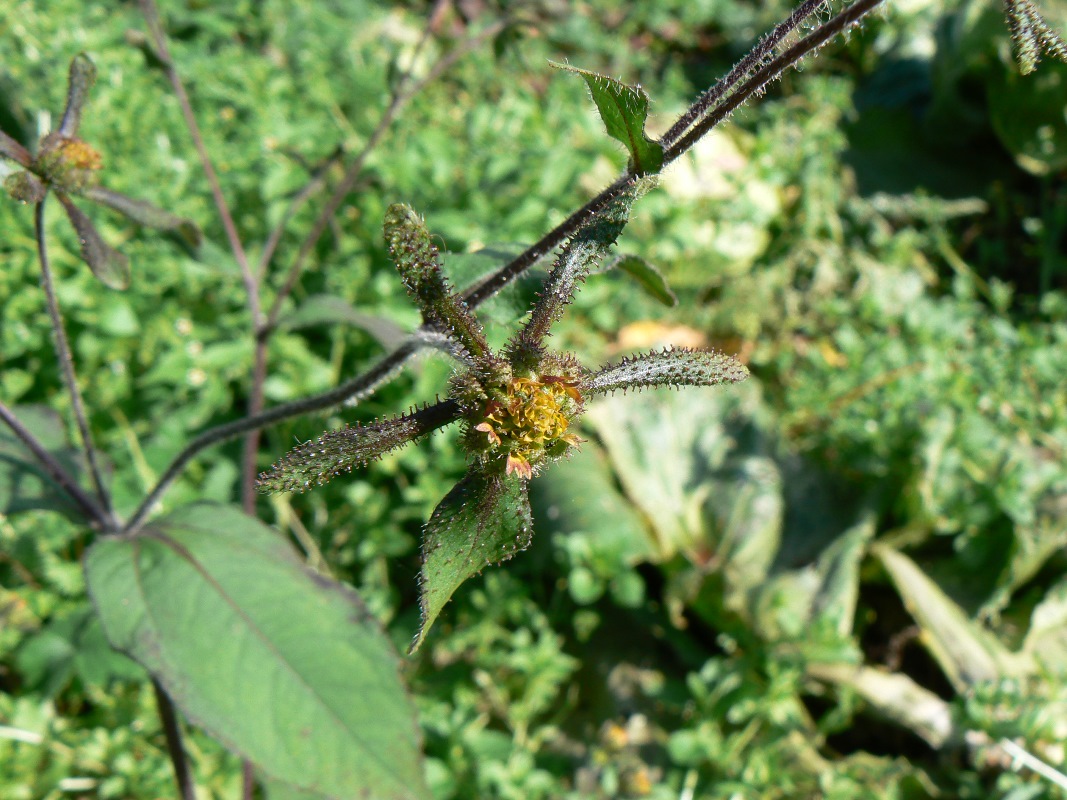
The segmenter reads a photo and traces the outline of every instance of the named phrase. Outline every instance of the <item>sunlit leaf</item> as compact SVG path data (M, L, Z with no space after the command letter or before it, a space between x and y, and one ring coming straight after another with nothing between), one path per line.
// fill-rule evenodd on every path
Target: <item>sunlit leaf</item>
M421 624L411 647L412 652L421 645L429 629L457 588L485 567L508 559L529 545L532 534L532 522L526 482L516 477L488 476L472 469L446 496L436 508L425 526L420 590Z
M957 690L963 691L973 684L1017 676L1027 671L1032 664L1030 658L1012 653L991 634L974 621L955 603L907 556L883 544L873 546L872 551L881 560L908 610L924 632L923 641Z
M659 386L711 386L727 383L735 383L745 380L749 374L748 369L733 357L714 351L703 351L684 348L675 348L626 358L618 364L605 367L587 377L581 388L584 393L599 394L620 390Z
M77 208L67 195L56 193L64 208L79 239L82 257L96 277L109 288L122 290L129 286L130 278L129 262L126 256L106 244L89 218Z
M318 439L301 445L291 450L268 470L260 474L257 481L257 489L263 492L304 491L378 458L391 451L456 420L459 415L459 406L455 401L449 400L401 416L364 425L355 425L328 432Z
M426 797L414 709L399 678L399 662L390 640L353 591L306 569L284 537L233 507L202 504L181 509L148 525L139 536L101 538L85 557L89 591L111 643L150 670L187 717L252 763L268 778L328 798L373 797L410 800Z
M64 136L74 136L77 132L80 124L83 107L96 77L96 67L86 54L80 53L72 59L69 72L68 95L66 106L58 132Z
M384 225L385 239L398 271L409 293L422 310L426 322L452 337L477 364L494 360L481 325L461 298L452 290L442 273L439 252L421 218L410 207L395 203L387 210Z
M663 150L661 145L645 135L645 123L648 115L649 97L641 87L632 87L612 78L568 65L550 62L553 67L578 74L585 80L602 118L608 133L626 147L630 154L632 171L639 175L656 174L663 164Z
M91 186L84 191L84 196L109 207L121 213L141 225L160 230L173 231L179 234L189 247L195 249L201 244L202 236L200 229L193 221L173 214L145 201L140 200L97 186Z

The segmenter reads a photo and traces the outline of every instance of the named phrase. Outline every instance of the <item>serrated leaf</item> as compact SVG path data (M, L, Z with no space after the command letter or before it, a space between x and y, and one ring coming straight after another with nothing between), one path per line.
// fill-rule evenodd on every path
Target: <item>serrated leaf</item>
M328 295L313 295L306 298L297 308L281 317L278 323L280 328L292 330L322 325L340 324L355 327L367 332L388 349L396 348L408 336L403 328L389 319L359 312L347 301L339 297Z
M89 218L75 206L69 197L64 194L56 194L62 204L79 239L82 257L96 277L109 288L120 290L129 287L130 277L129 261L126 256L106 244Z
M68 94L66 105L58 133L64 136L75 136L80 124L83 107L96 77L96 67L86 54L80 53L72 59L69 71Z
M97 186L93 186L86 189L83 194L87 198L112 208L137 223L158 230L173 231L180 235L183 241L192 249L198 248L202 242L202 235L198 226L192 221L174 214L145 201L140 200Z
M305 443L291 450L269 469L258 476L256 487L260 492L304 491L379 458L385 454L458 419L459 407L455 401L447 400L404 415L364 425L354 425L326 433L317 440Z
M733 357L716 351L704 351L685 348L673 348L630 357L617 364L605 367L585 378L580 388L584 393L599 394L621 390L660 386L711 386L727 383L737 383L746 379L749 375L748 369Z
M446 496L436 508L425 526L420 590L421 624L411 646L412 653L422 644L429 629L457 588L487 566L507 560L530 544L532 533L532 521L526 482L516 477L488 476L473 468Z
M633 87L612 78L565 64L550 62L550 66L580 75L585 81L596 104L608 134L623 144L630 154L632 173L639 175L658 174L663 162L663 147L645 134L645 124L648 116L649 98L646 92L639 87Z
M33 159L31 153L19 142L12 137L0 130L0 157L6 158L14 161L23 167L28 168L32 165Z
M640 287L649 295L664 305L670 307L677 305L677 297L670 288L666 280L656 267L641 257L632 254L621 256L608 265L604 271L615 269L621 270L635 279Z
M0 514L10 515L31 510L58 511L74 519L83 519L82 513L70 500L67 494L59 488L33 455L6 425L0 423ZM53 410L42 406L16 406L12 411L18 419L47 451L60 463L75 481L84 473L84 464L81 453L68 442L65 433L65 426L59 414Z
M399 661L389 639L352 590L307 570L281 535L232 507L198 503L151 523L138 536L99 539L86 556L88 588L112 645L136 659L157 678L187 717L257 767L267 778L325 798L375 797L410 800L426 797L415 712L399 676Z
M907 556L883 544L876 544L871 550L882 562L909 612L923 630L924 635L922 640L956 689L962 691L977 683L1018 676L1032 669L1032 661L1028 656L1013 654L991 634L968 617L962 608L954 602Z

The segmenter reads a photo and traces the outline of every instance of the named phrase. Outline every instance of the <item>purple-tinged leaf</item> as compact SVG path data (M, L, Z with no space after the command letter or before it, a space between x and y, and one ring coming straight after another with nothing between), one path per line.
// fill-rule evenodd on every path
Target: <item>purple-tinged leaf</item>
M41 202L45 197L47 190L45 186L37 176L28 171L21 170L8 176L4 182L4 188L11 197L19 202L35 204Z
M69 72L68 95L66 106L58 132L61 136L70 137L76 135L81 119L81 114L90 89L95 81L96 75L96 69L93 63L86 54L80 53L72 59Z
M82 257L89 266L94 275L109 288L121 290L128 287L130 280L129 262L127 257L115 250L105 243L89 218L75 206L72 200L66 194L56 193L64 208L79 239Z
M487 566L504 561L529 546L532 535L532 521L526 481L513 477L486 474L472 469L446 496L434 511L425 527L423 545L423 564L421 572L420 601L422 621L411 647L412 653L421 645L429 629L457 588L468 579Z
M458 419L460 406L455 401L447 400L401 416L364 425L355 425L328 432L318 439L303 444L291 450L268 470L260 474L257 481L257 489L262 492L305 491L316 485L321 485L353 468L378 459L385 454Z
M442 273L440 256L422 219L408 205L394 204L387 210L384 223L384 237L405 287L422 312L426 323L451 336L468 353L471 360L480 365L491 366L497 361L491 352L481 325L472 312L448 284Z
M584 393L601 394L617 390L636 389L658 386L712 386L725 383L735 383L745 380L749 374L748 369L733 357L719 352L674 348L626 358L620 363L608 366L586 377L579 389Z
M644 129L649 109L649 97L643 89L627 85L615 79L569 65L550 62L553 67L580 75L584 79L601 116L608 134L624 145L630 154L631 171L637 175L655 174L661 169L663 162L663 149L661 145L647 136Z
M28 168L32 165L33 159L32 154L20 143L12 137L0 130L0 157L9 159L19 164L23 167Z
M201 231L193 221L176 215L145 201L140 200L97 186L86 188L83 194L86 198L110 207L139 224L159 230L176 231L191 248L198 248L202 239Z

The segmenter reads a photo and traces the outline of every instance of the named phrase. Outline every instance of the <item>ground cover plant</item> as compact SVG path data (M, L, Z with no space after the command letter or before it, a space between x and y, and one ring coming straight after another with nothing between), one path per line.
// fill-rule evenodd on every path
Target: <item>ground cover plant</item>
M1065 126L1060 7L1019 2L914 3L854 22L876 4L665 3L638 10L618 4L263 4L222 8L93 7L59 1L0 10L0 153L8 160L2 221L0 437L0 797L146 797L181 796L420 797L1033 797L1063 794L1066 605L1064 560ZM720 123L783 67L834 39L742 115ZM454 420L463 431L397 446ZM298 488L358 468L306 494L257 492ZM522 557L468 578L530 543ZM615 388L688 387L615 395Z

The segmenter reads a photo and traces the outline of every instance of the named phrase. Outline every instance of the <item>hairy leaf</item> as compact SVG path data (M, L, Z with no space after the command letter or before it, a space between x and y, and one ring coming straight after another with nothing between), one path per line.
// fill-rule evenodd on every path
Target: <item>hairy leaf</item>
M409 206L395 203L387 209L384 225L385 239L405 286L422 311L426 322L447 332L456 340L475 362L485 364L495 360L490 350L480 323L461 298L451 288L442 274L440 256L423 221Z
M320 485L343 473L377 459L389 452L456 420L459 416L459 405L455 401L447 400L401 416L365 425L355 425L328 432L318 439L294 448L268 470L258 475L257 488L260 492L305 491L316 485Z
M578 282L583 280L600 264L627 224L634 201L655 185L655 179L649 178L640 181L615 198L604 208L598 212L567 241L555 261L542 291L527 323L510 341L507 350L513 366L532 367L538 363L544 350L543 344L552 326L561 316L566 305L571 302Z
M191 248L197 248L201 244L202 236L200 229L193 221L173 214L145 201L140 200L97 186L91 186L84 191L84 196L109 207L128 217L139 224L159 230L176 231Z
M749 374L748 369L733 357L714 351L703 351L684 348L675 348L627 358L618 364L605 367L586 378L580 391L597 394L613 391L656 386L710 386L726 383L735 383L745 380Z
M398 659L390 640L353 590L307 570L281 535L232 507L203 504L183 508L153 523L136 537L101 539L85 557L89 591L111 643L149 669L188 718L254 764L268 778L330 798L374 797L409 800L426 797L414 709L400 680Z
M643 88L630 86L612 78L565 64L550 62L553 67L580 75L585 81L603 120L608 134L623 144L630 153L632 173L639 175L655 174L661 169L663 161L663 149L661 145L647 136L644 129L649 107L649 97Z
M89 218L74 205L73 201L65 194L56 193L60 200L80 241L82 258L89 266L94 275L109 288L122 290L129 286L130 272L128 259L121 253L115 250L105 243Z
M1021 74L1025 75L1034 71L1043 53L1067 62L1067 45L1063 40L1050 26L1030 0L1005 0L1005 9L1013 44L1013 49Z
M529 545L532 534L532 522L526 481L516 478L485 474L472 469L444 498L431 515L424 532L420 603L422 611L421 625L411 646L412 653L421 645L429 629L454 592L462 583L485 567L508 559Z
M96 77L96 69L93 63L86 54L80 53L72 59L69 71L68 96L66 105L58 133L64 136L75 136L80 124L83 107Z

